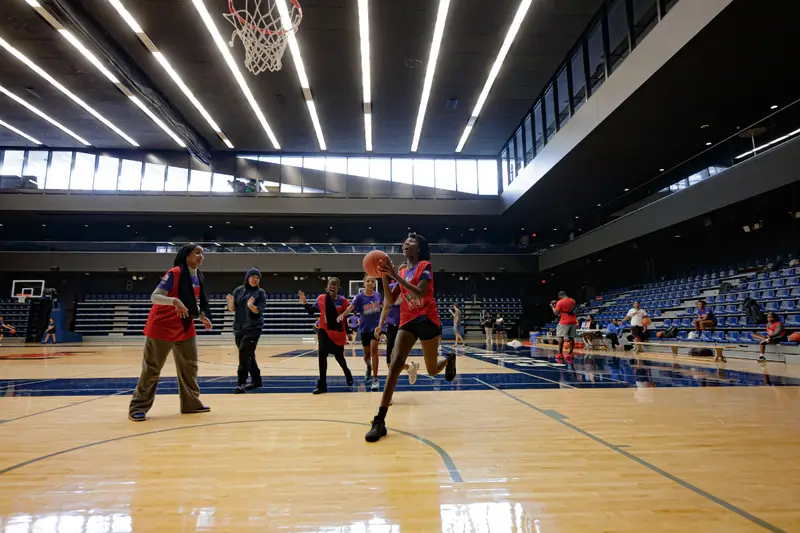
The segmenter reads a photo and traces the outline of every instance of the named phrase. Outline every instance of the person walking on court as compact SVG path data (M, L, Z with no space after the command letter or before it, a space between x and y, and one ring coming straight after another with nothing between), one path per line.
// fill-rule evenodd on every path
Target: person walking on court
M347 343L347 334L343 323L337 320L339 316L349 305L349 301L339 294L340 282L338 278L330 277L327 284L326 292L319 296L313 304L309 303L303 291L298 291L299 298L308 313L313 316L318 312L320 313L318 331L318 360L320 377L313 394L327 393L327 354L333 354L344 373L348 387L353 385L353 378L344 357L344 347Z
M185 414L204 413L211 410L200 401L200 392L197 380L198 366L198 354L194 319L198 318L209 331L212 327L210 308L203 277L199 269L203 262L204 256L203 248L194 244L188 244L181 247L174 260L174 267L165 274L151 296L152 306L144 330L146 339L144 349L142 371L129 406L129 419L138 422L146 420L146 415L152 406L157 391L159 376L168 355L172 351L176 368L181 412Z
M416 341L420 341L427 370L430 376L434 376L445 370L445 376L448 383L456 378L456 354L452 353L441 360L438 356L438 348L441 335L441 326L434 294L433 271L428 243L424 237L415 233L410 233L402 246L407 265L399 270L388 260L380 269L386 276L395 280L398 284L393 291L387 291L384 312L388 312L388 306L392 304L397 297L401 298L400 314L401 313L400 326L391 359L390 371L387 378L378 413L373 419L371 428L365 435L366 442L375 442L387 434L385 420L399 376L403 369L408 369L409 381L412 385L416 380L417 363L405 364L408 356Z
M266 306L266 293L259 285L262 273L256 268L251 268L246 272L244 284L236 288L233 293L226 296L228 311L235 313L233 327L239 358L239 364L237 374L237 386L233 393L240 394L262 386L262 378L256 359L255 351L263 329L263 316ZM250 385L245 386L248 374L252 377Z
M558 294L559 301L551 301L551 308L555 316L559 317L559 323L557 327L557 336L559 340L557 359L564 359L563 348L565 339L569 340L570 345L567 357L572 358L574 349L578 323L576 313L577 304L574 299L568 297L565 291L560 291Z
M378 347L380 335L374 335L381 313L383 300L380 294L376 290L376 279L368 275L363 278L365 290L354 297L352 303L338 316L337 321L342 324L353 311L359 312L360 318L359 330L366 368L365 375L365 385L370 382L370 375L372 375L371 384L371 391L379 391L379 360Z
M636 342L643 342L645 339L645 334L646 328L643 321L648 315L646 311L640 307L640 303L638 301L634 301L633 306L628 312L624 318L620 322L620 326L629 319L631 323L631 335ZM642 345L637 345L636 349L637 353L642 351Z
M485 310L482 313L481 324L484 329L486 337L486 343L491 345L493 342L493 326L494 322L491 315L492 314Z
M464 340L461 334L462 320L462 313L455 302L452 307L449 311L453 319L453 331L455 338L454 346L458 346L459 339L463 346Z

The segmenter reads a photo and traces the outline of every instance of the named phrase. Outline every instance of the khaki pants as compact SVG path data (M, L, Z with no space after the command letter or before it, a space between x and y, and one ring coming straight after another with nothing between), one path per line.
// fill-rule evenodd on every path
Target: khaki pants
M196 337L177 342L164 341L146 337L143 358L142 371L132 398L129 408L129 415L140 413L146 414L152 406L157 390L159 377L169 352L172 350L176 368L179 391L181 413L198 411L203 405L199 398L200 393L197 381L198 367L198 357Z

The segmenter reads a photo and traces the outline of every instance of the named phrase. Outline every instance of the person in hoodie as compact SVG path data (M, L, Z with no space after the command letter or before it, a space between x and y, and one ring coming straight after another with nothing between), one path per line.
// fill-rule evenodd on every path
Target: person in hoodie
M176 369L181 412L185 414L205 413L211 410L201 402L197 379L198 369L198 353L194 320L199 319L208 331L212 328L210 308L202 274L199 269L203 262L204 254L203 248L194 244L188 244L181 247L174 260L174 266L163 277L151 297L153 303L143 332L146 338L143 356L142 371L129 406L129 420L137 422L144 421L155 399L160 374L168 355L172 350Z
M235 342L239 352L239 364L237 374L238 380L234 393L239 394L262 386L262 380L260 370L256 361L255 351L263 328L263 315L266 305L266 293L259 285L262 273L255 267L249 269L246 273L244 283L226 296L228 311L235 313L233 326L235 338ZM251 378L250 385L245 386L249 373Z

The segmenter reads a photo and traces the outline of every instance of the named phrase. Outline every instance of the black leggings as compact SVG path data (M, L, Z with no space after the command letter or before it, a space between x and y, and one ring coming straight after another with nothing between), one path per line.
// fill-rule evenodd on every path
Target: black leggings
M606 338L611 342L612 348L616 348L619 344L618 334L614 333L606 333Z
M386 341L387 345L386 350L386 361L388 365L391 365L391 358L399 326L391 324L386 324Z
M333 342L324 330L320 329L318 332L318 352L320 381L320 385L326 384L327 370L327 358L328 354L332 354L342 369L347 380L349 381L352 379L352 375L347 365L344 355L344 346L339 346Z
M239 352L239 364L237 372L237 385L245 385L249 373L251 377L251 383L260 385L262 382L261 373L256 361L255 352L261 334L261 330L248 330L235 334L235 342Z

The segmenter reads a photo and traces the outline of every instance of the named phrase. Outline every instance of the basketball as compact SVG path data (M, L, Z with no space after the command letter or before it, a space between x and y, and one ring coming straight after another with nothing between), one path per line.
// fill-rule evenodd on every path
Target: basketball
M642 323L645 328L646 327L650 326L652 322L650 318L646 317L642 319Z
M789 335L789 341L792 342L796 342L800 343L800 332L796 332Z
M659 338L659 339L663 337L663 332L659 331L657 334L657 338Z
M16 334L16 330L15 329L11 329L10 332L11 335L15 335Z
M382 274L379 269L382 265L389 261L389 257L385 252L378 250L374 250L369 252L364 256L363 265L364 272L369 275L377 278L381 276Z

